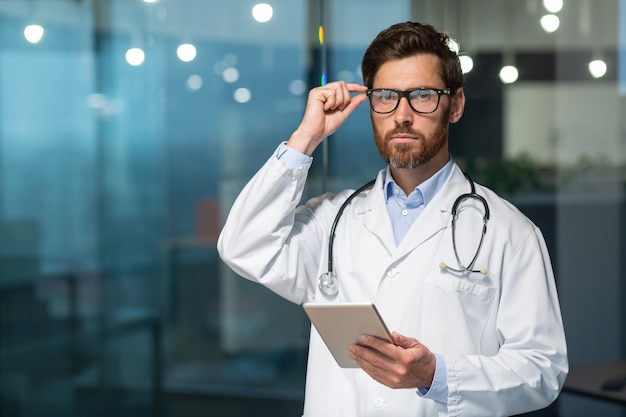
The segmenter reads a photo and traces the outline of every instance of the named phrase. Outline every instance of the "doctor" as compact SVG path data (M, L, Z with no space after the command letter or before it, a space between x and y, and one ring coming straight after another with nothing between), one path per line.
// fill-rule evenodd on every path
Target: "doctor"
M311 332L304 411L305 417L338 416L507 416L546 407L558 396L568 370L565 339L550 259L540 230L507 201L465 177L448 153L448 125L459 121L464 110L463 76L457 55L448 48L449 38L429 25L407 22L384 29L369 46L362 61L363 85L337 81L311 90L302 121L286 143L282 143L240 194L232 208L217 244L221 258L239 275L262 284L294 303L364 301L375 302L392 333L396 345L365 335L348 350L361 369L339 368L314 328ZM387 167L379 172L372 188L357 194L349 203L338 222L332 250L332 270L337 275L336 291L329 290L322 282L328 269L329 233L338 211L353 190L325 194L299 205L314 150L368 99L375 143ZM452 210L461 195L470 193L473 186L476 194L461 199L453 216Z

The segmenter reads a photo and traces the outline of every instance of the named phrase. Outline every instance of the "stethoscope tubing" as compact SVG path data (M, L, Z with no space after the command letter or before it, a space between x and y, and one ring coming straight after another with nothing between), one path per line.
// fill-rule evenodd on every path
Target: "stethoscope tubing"
M459 268L458 269L447 266L444 262L440 262L440 268L444 271L452 271L457 273L478 272L484 275L487 275L487 269L476 270L472 269L477 259L483 244L487 229L487 223L490 217L490 213L488 204L484 197L476 193L475 188L475 184L469 175L463 171L463 174L470 185L470 193L459 195L453 204L451 214L452 218L451 223L451 228L453 249ZM463 265L458 254L456 243L455 225L459 206L464 200L469 198L478 199L484 207L483 224L480 241L474 256L468 266ZM364 191L373 187L377 179L373 179L359 188L350 195L340 207L331 226L328 243L328 265L327 272L323 273L318 280L318 285L321 291L329 296L334 296L338 293L337 279L333 270L333 248L336 229L343 212L353 199Z
M345 209L353 199L364 191L368 189L372 188L376 181L376 179L372 179L367 183L362 186L351 194L341 206L336 215L330 230L328 246L328 273L333 273L333 247L335 235L336 228L343 212Z

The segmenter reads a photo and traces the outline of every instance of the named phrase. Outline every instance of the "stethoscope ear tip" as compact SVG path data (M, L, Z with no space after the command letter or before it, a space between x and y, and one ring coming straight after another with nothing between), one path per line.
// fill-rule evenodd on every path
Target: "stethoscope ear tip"
M439 268L442 270L446 270L448 268L446 263L444 262L440 262L439 264Z
M483 275L487 275L488 273L488 269L486 268L482 268L481 270L480 268L480 273Z

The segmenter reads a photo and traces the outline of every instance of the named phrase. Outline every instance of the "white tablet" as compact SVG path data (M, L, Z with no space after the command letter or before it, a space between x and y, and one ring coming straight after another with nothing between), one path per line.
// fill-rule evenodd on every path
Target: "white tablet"
M303 308L340 367L345 368L354 368L359 366L348 356L348 346L356 342L361 334L371 335L393 343L390 333L373 303L304 303Z

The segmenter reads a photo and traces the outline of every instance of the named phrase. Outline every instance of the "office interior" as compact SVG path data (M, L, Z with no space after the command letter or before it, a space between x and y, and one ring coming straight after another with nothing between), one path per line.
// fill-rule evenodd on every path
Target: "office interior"
M466 76L466 112L450 133L451 156L479 182L499 192L540 226L547 241L556 276L572 369L620 363L626 354L626 0L266 0L0 0L0 415L5 416L177 416L302 415L309 323L301 308L231 272L217 257L216 240L228 210L240 189L299 123L309 88L334 80L361 82L359 66L364 49L379 31L395 22L413 20L432 24L455 38ZM383 167L372 138L367 105L362 107L315 153L305 198L363 184ZM623 401L565 389L553 405L531 415L552 416L626 416Z

